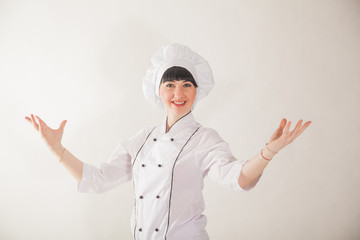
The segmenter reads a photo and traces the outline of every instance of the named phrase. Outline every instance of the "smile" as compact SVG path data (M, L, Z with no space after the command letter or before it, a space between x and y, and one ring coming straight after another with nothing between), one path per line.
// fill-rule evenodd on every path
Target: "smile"
M172 105L173 104L178 107L184 106L186 103L186 101L172 101Z

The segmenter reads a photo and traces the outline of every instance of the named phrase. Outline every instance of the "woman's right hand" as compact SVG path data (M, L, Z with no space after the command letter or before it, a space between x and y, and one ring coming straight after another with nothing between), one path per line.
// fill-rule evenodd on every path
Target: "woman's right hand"
M58 129L53 129L47 126L45 122L37 116L33 117L35 116L32 113L30 117L26 116L25 119L30 123L31 123L36 130L39 131L43 139L47 144L48 146L55 154L60 155L64 148L63 147L61 143L64 128L67 121L66 120L62 121Z

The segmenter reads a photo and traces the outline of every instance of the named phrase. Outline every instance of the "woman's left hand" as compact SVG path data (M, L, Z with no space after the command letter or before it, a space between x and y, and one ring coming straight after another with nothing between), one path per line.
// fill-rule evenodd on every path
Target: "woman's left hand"
M273 151L277 152L296 139L311 123L311 121L307 121L306 123L302 124L304 122L300 119L292 132L288 131L290 130L291 121L287 121L284 117L281 121L279 128L277 129L271 137L268 143L268 147Z

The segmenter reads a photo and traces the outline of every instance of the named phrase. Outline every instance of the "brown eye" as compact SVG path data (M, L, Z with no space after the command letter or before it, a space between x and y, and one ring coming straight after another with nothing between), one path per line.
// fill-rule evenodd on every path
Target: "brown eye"
M167 86L165 87L173 87L175 86L171 83L169 83L165 85Z
M192 85L188 83L186 83L182 86L187 87L192 87Z

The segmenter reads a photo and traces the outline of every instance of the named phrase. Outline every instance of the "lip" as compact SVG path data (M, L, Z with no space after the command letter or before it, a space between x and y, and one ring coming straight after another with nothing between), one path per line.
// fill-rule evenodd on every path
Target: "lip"
M185 101L171 101L171 104L176 107L182 107L186 105L187 101L183 100ZM177 104L180 103L183 102L182 104Z

